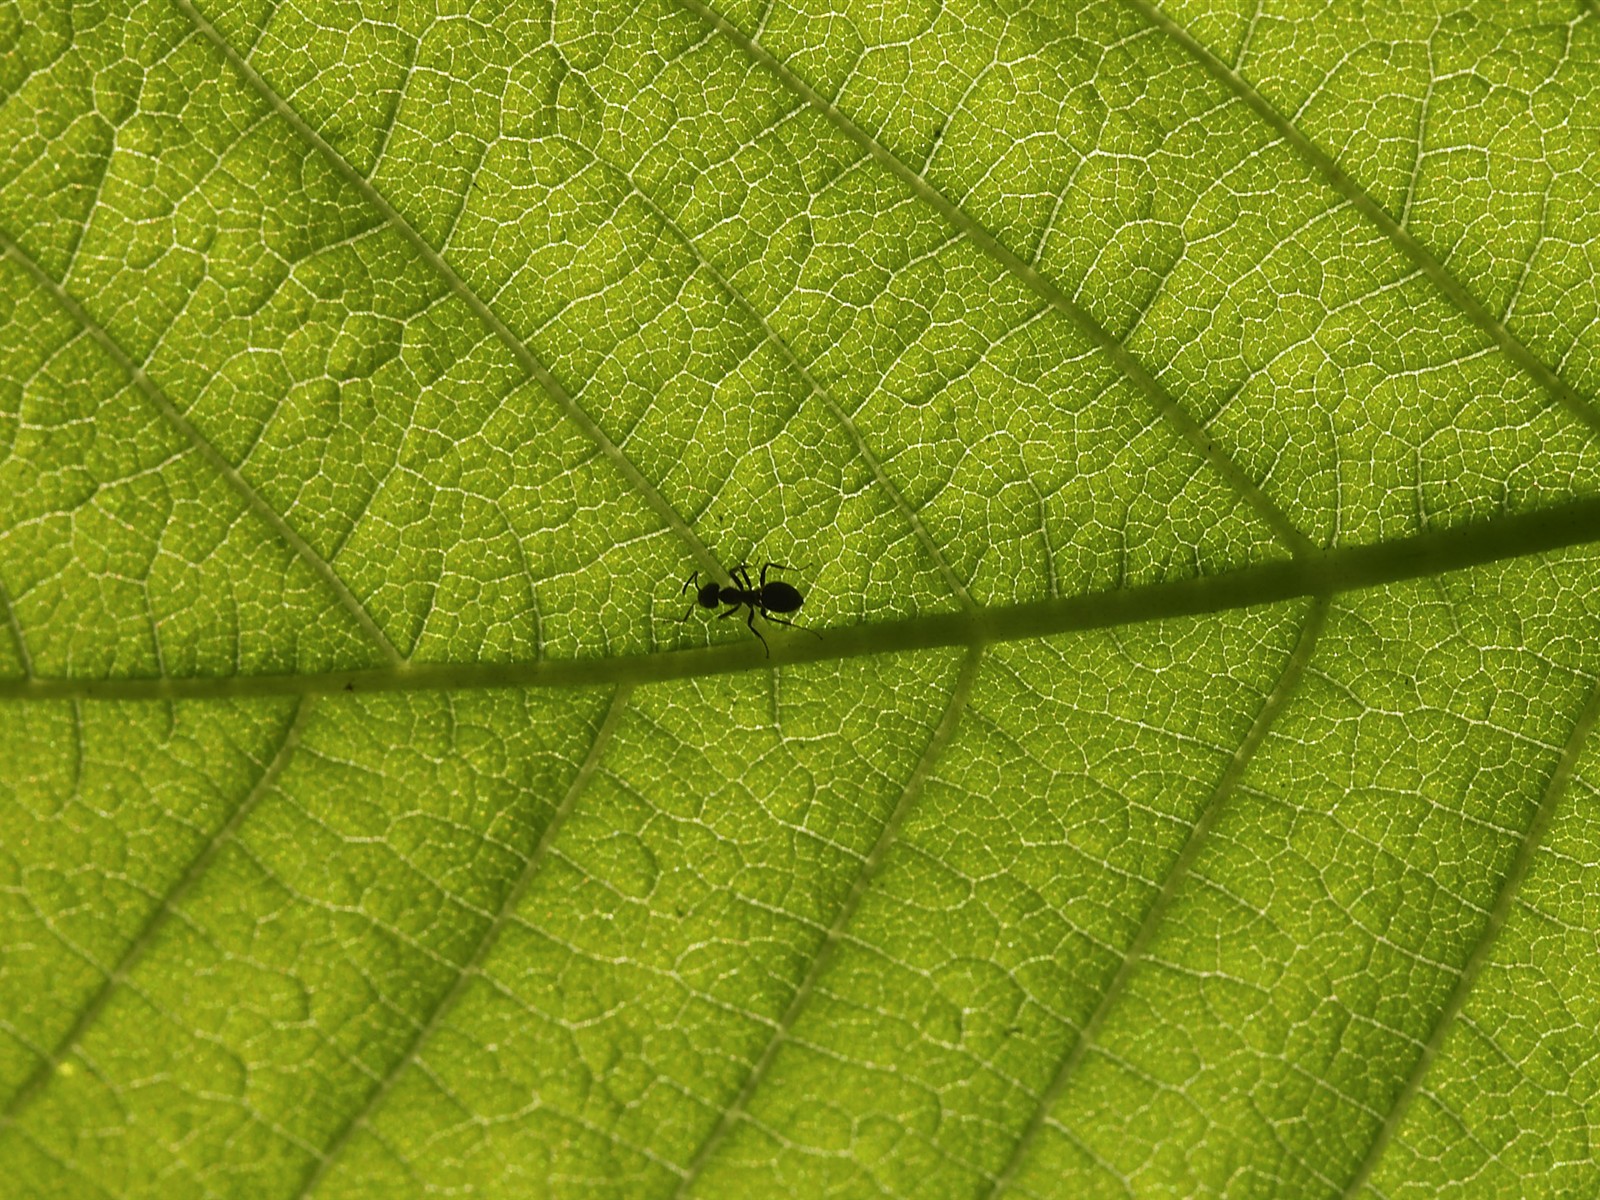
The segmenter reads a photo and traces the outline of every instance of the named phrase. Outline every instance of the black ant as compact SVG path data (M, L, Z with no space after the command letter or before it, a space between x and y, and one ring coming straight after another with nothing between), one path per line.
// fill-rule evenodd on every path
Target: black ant
M714 581L700 585L697 570L686 580L680 591L680 597L693 586L697 589L696 598L681 620L687 621L696 605L710 610L721 605L731 606L718 617L725 618L747 609L747 625L761 641L769 659L770 649L765 638L753 623L758 612L764 619L793 628L804 628L773 614L797 612L803 604L803 597L799 590L790 584L779 580L768 581L767 572L772 569L783 570L792 569L782 564L768 562L762 567L758 583L752 583L747 564L740 564L729 573L735 585L720 585Z

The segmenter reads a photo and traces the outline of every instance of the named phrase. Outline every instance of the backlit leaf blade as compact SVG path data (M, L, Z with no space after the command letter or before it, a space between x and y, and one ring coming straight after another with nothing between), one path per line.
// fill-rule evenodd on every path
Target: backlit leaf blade
M1574 2L1268 14L1249 6L705 5L501 7L160 3L126 9L13 7L0 83L0 765L0 1162L22 1195L1564 1195L1593 1190L1595 747L1600 702L1595 241L1600 12ZM790 562L813 637L768 625L773 670L742 622L691 611L680 582L749 560Z

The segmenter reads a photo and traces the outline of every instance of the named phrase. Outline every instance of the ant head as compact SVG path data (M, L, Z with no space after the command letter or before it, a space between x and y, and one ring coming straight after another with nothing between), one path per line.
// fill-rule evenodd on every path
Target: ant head
M707 609L718 607L720 603L720 585L713 581L700 586L697 593L697 604Z

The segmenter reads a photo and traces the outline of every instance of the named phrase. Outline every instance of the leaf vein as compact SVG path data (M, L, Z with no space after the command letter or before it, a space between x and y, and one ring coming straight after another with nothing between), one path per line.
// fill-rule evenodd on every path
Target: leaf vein
M456 969L455 978L422 1020L403 1051L368 1092L358 1109L335 1131L320 1156L314 1159L295 1194L302 1199L313 1194L357 1131L371 1124L372 1117L383 1105L407 1066L417 1061L424 1046L456 1007L509 923L575 805L594 774L631 699L632 685L624 684L617 689L580 766L524 864L468 956Z
M678 536L701 566L716 573L722 571L714 556L679 513L576 399L524 340L518 336L412 224L260 75L200 12L190 0L172 0L200 32L211 43L244 82L351 187L361 196L510 352L522 368L531 375L567 418L594 444L666 526Z
M1367 1152L1341 1194L1348 1200L1362 1191L1390 1145L1481 974L1517 900L1517 896L1573 778L1580 753L1600 717L1600 682L1590 689L1533 816L1502 879L1491 908L1452 989L1383 1120L1378 1124Z
M997 1174L987 1197L993 1200L1011 1187L1050 1116L1050 1110L1097 1038L1109 1014L1127 990L1138 965L1144 961L1156 935L1226 803L1234 793L1253 756L1298 689L1327 620L1332 597L1325 594L1313 599L1295 645L1275 686L1267 696L1245 736L1229 760L1144 915L1115 972L1040 1096L1030 1119L1017 1140L1008 1161Z
M187 895L192 892L225 845L231 841L262 798L272 789L297 747L305 725L316 703L312 696L296 702L277 747L246 795L195 855L165 894L158 899L114 965L104 970L102 981L49 1053L25 1079L0 1112L0 1128L17 1126L22 1114L60 1073L59 1069L102 1014L116 988L127 980Z
M983 656L982 647L971 645L966 654L945 710L906 782L897 801L862 863L854 880L774 1030L731 1103L691 1157L674 1197L684 1198L702 1176L709 1161L740 1119L745 1119L750 1102L766 1077L779 1049L788 1040L833 955L916 800L920 797L928 776L953 737L966 708Z
M704 0L677 0L740 48L753 62L769 72L859 146L969 240L971 244L1057 310L1113 361L1181 438L1216 471L1297 559L1313 552L1312 542L1182 405L1128 347L1043 273L1023 260L956 203L949 199L757 42Z
M265 521L299 559L331 590L338 601L391 664L398 665L402 658L364 605L334 569L330 561L319 554L196 427L165 392L104 328L94 320L72 295L37 264L9 234L0 229L0 253L9 256L22 267L117 365L164 419L226 483L258 517Z
M32 661L25 635L18 618L11 597L2 579L0 582L0 609L4 610L7 625L10 631L24 679L32 679L34 675Z
M1379 204L1325 152L1238 73L1219 60L1205 45L1148 0L1123 0L1153 26L1161 30L1263 120L1304 160L1434 284L1451 304L1495 343L1518 368L1595 434L1600 434L1600 408L1579 393L1495 317L1437 257Z

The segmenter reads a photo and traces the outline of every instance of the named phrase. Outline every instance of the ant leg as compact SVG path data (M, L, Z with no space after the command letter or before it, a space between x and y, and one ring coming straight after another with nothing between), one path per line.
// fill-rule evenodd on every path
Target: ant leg
M680 596L684 595L688 590L692 584L698 587L698 572L696 569L684 583L680 590ZM693 612L695 605L692 603L682 618L679 619L680 623L687 621Z
M722 612L718 614L718 619L723 619L738 614L742 608L742 604L736 604Z
M747 620L747 624L751 631L762 642L766 656L770 659L770 647L765 638L755 626L754 621L756 610L754 606L751 606Z
M817 631L804 626L800 626L793 622L780 617L774 616L769 613L763 612L763 617L770 622L777 623L792 628L811 633L822 641L822 635Z
M797 569L806 570L804 566L797 568L788 564L777 563L768 561L763 567L761 574L761 581L763 586L765 586L766 580L766 572L770 569L784 571Z

